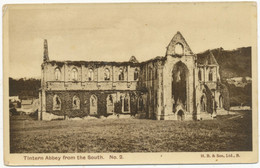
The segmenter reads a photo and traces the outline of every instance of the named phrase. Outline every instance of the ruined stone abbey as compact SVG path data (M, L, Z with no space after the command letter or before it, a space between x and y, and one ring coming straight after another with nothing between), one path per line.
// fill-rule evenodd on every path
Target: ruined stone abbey
M98 117L103 116L105 117L113 115L119 116L130 115L136 118L141 118L161 120L193 120L209 119L216 116L218 110L222 109L227 96L223 93L223 89L220 78L219 71L219 66L213 54L209 51L199 54L194 54L180 32L177 32L167 47L165 56L159 56L144 62L138 62L136 58L132 56L129 61L122 62L72 61L55 61L49 60L48 51L47 40L44 41L44 53L43 62L41 66L42 71L41 78L41 89L39 93L40 105L38 115L39 120L49 120L57 118L64 119L78 117L94 116Z

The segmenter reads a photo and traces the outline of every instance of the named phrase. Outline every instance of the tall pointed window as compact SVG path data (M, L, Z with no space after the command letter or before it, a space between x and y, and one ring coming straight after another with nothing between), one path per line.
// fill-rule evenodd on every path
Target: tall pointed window
M104 80L110 80L110 72L108 68L106 68L105 71L104 76Z
M129 95L126 95L123 100L123 105L124 109L123 107L124 112L128 112L130 108L129 104L130 100L130 99Z
M91 95L90 100L90 115L96 115L97 113L97 97L95 95Z
M88 75L88 79L89 81L93 81L94 80L93 75L93 69L89 69Z
M53 110L61 110L61 99L58 97L60 96L54 95L53 100Z
M71 73L72 79L72 80L77 81L78 79L78 70L75 68L72 69L72 75Z
M73 100L72 105L73 110L80 109L80 99L76 96L74 96L72 102Z
M139 78L139 74L138 69L135 69L134 76L134 80L137 80Z
M141 111L143 110L143 100L141 96L140 95L138 102L138 110Z
M59 68L55 68L55 80L60 80L61 78L61 72Z
M120 81L124 80L124 73L122 67L119 71L119 78L118 76L119 80Z
M113 97L112 95L108 95L107 100L107 113L110 114L108 113L113 113L114 112L114 108Z
M200 101L202 102L200 102L201 104L201 112L206 112L207 110L207 100L205 94L203 94Z
M213 81L213 74L212 70L210 70L209 75L209 81Z
M199 68L198 75L199 81L202 81L202 74L200 69Z

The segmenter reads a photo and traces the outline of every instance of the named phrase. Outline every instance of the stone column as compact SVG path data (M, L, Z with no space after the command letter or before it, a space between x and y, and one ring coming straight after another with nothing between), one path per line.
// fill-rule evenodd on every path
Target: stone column
M66 79L66 67L65 69L66 65L64 62L63 69L63 76L64 76L63 80L65 83Z
M115 78L114 80L115 75L113 74L115 74L114 70L114 66L112 64L111 70L112 68L111 79L112 77L112 82L114 82Z
M124 104L125 98L126 97L122 96L122 105L121 103L122 108L121 111L124 112ZM120 97L120 102L121 100L121 95Z
M39 93L39 100L38 113L38 120L41 120L42 116L41 118L42 112L42 95L41 94L42 90L40 90Z
M175 118L174 114L172 112L172 83L171 85L172 79L172 71L173 65L177 62L172 60L166 60L168 61L164 64L163 71L163 100L164 116L164 120L174 120Z
M156 119L159 120L160 120L161 116L161 112L162 108L161 110L162 99L161 94L162 96L162 88L161 83L162 85L161 79L162 81L161 77L162 79L161 74L161 69L162 71L161 66L162 65L158 64L158 70L157 68L158 74L157 73L158 77L157 75L158 84L157 99L157 108L158 106L157 111L157 115Z
M46 114L47 116L46 111L46 92L44 88L42 91L41 98L42 98L41 102L42 108L41 107L42 111L41 118L42 120L46 120Z
M83 79L83 65L81 65L81 83L84 82Z
M212 104L213 110L212 117L215 117L216 116L215 105L215 98L212 98L213 103Z
M206 67L204 65L204 82L206 82Z
M129 74L130 66L128 64L127 69L127 82L129 82Z
M216 82L218 79L218 66L216 66Z
M99 77L100 73L99 75L100 67L97 67L97 88L100 89L101 84L98 82L100 81Z
M40 98L39 96L40 102L40 107L41 105L39 112L40 110L38 117L38 119L45 120L46 110L46 94L47 84L48 86L47 81L47 72L45 72L49 69L47 69L47 65L44 63L42 71L42 80L41 93L39 94Z
M188 114L192 117L194 110L194 91L195 83L194 85L195 80L194 79L195 73L195 69L193 60L192 59L190 63L189 61L186 65L189 71L188 87L187 90L188 95L187 100L188 98L187 106L187 110Z

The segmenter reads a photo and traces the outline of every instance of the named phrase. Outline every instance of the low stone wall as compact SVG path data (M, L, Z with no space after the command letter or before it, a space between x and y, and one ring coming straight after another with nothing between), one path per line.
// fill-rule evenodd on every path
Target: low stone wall
M42 112L41 116L42 114L41 118L42 116L42 120L48 120L46 121L61 119L61 120L65 118L66 117L62 116L55 115L51 113L46 112Z

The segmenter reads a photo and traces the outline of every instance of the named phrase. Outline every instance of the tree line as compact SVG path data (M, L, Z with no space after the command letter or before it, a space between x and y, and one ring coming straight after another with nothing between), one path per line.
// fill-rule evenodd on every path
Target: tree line
M9 78L9 96L19 96L20 100L22 98L31 97L38 98L39 92L39 90L41 86L41 81L42 80L33 78L25 79L27 78L14 79L10 77Z
M231 84L225 83L229 91L230 101L230 105L233 106L240 106L240 105L244 106L248 106L252 107L252 83L248 83L243 87L238 87L233 84Z

